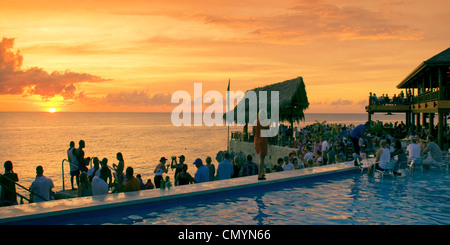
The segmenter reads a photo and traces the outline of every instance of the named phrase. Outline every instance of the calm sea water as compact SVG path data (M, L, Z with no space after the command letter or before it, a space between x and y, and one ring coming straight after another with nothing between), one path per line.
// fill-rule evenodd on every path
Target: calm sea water
M178 156L184 154L189 167L188 172L194 174L196 170L191 163L198 157L205 159L208 155L214 159L218 151L225 150L227 146L227 127L223 126L177 127L172 125L169 113L44 113L0 112L0 163L10 160L14 163L14 170L19 176L19 183L28 187L35 178L35 167L41 164L44 168L44 175L51 178L55 185L55 190L62 190L61 163L67 156L66 152L70 141L75 141L78 148L78 141L82 139L86 142L85 155L93 157L108 158L108 164L117 163L115 156L117 152L122 152L125 160L125 166L132 166L135 170L135 174L141 174L144 179L153 178L153 171L162 156L169 158L174 155ZM306 120L295 126L303 127L316 121L320 122L354 124L364 123L367 119L367 114L306 114ZM392 122L404 120L404 115L375 115L374 120L381 120L385 122ZM65 176L66 188L70 188L69 167L65 162ZM242 127L231 127L230 131L241 130ZM173 177L173 172L169 171L169 175ZM213 160L216 167L218 163Z

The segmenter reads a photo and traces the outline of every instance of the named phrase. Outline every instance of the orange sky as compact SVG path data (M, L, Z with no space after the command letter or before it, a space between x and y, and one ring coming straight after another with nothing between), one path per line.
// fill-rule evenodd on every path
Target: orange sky
M169 111L178 104L170 104L171 94L177 90L185 90L192 94L195 82L203 82L203 92L214 89L225 93L229 77L231 81L231 90L245 90L302 76L306 85L310 106L306 112L364 112L369 92L394 94L400 92L394 87L423 61L448 48L450 43L450 11L447 0L412 1L302 0L275 1L269 0L235 1L226 0L216 1L183 0L173 1L83 1L14 1L0 0L0 111L47 111L51 106L60 111Z

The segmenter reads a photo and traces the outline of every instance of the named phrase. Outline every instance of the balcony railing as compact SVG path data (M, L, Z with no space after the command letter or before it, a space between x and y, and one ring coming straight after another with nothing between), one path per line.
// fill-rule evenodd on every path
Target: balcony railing
M381 105L386 106L393 105L391 106L406 105L417 104L422 103L439 100L450 100L450 88L444 88L440 90L431 91L427 91L415 96L409 95L405 97L381 98L377 98L373 97L368 101L370 101L369 105Z
M270 137L268 138L269 144L272 145L294 147L294 138L289 136L281 135L276 135L278 136ZM231 133L231 139L233 140L245 142L253 142L254 140L254 135L250 133L246 133L238 131L234 131L232 132Z
M426 92L421 94L414 97L413 98L413 104L415 104L427 102L438 100L440 99L440 92L439 90L437 91L431 92Z

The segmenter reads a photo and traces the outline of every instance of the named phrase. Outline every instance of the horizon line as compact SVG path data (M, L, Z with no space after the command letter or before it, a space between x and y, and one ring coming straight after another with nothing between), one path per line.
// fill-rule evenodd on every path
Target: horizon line
M162 111L158 112L151 112L131 111L58 111L51 113L47 111L0 111L0 113L46 113L50 114L67 113L165 113L169 114L173 112ZM306 114L367 114L367 112L303 112ZM191 112L192 114L199 113L205 113L203 112ZM401 114L403 113L394 113L391 115Z

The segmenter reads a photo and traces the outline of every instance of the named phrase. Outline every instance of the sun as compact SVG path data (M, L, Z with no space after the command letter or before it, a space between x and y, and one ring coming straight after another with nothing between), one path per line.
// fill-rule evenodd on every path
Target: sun
M48 112L53 113L57 112L56 111L56 109L54 108L50 108L49 107Z

